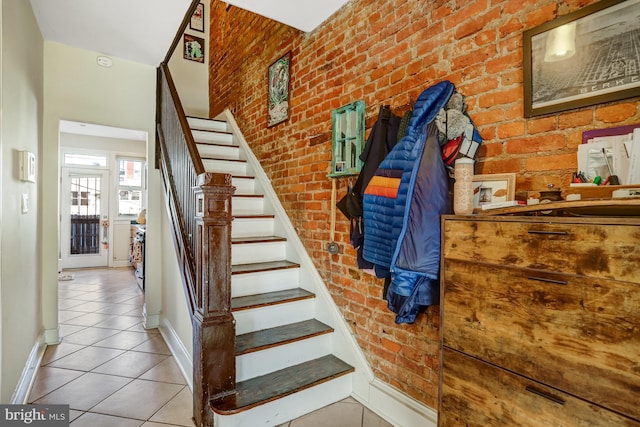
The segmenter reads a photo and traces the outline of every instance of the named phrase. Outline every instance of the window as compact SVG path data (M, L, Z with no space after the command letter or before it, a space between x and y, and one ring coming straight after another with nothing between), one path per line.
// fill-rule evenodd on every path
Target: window
M87 166L106 167L107 165L107 156L99 156L82 154L68 153L64 153L64 163L67 165Z
M128 159L120 158L117 160L118 168L118 215L136 215L144 208L144 195L143 191L144 181L144 176L143 172L145 165L143 160L137 159Z
M329 175L333 177L339 176L359 174L363 162L359 158L364 145L364 115L365 105L364 101L357 101L334 110L332 114L332 173Z

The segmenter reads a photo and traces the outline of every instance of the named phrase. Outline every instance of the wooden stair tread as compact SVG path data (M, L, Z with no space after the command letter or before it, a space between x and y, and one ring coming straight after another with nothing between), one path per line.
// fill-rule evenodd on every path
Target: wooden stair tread
M196 145L211 146L225 148L241 148L237 145L228 144L206 141L196 141Z
M211 401L210 406L213 411L222 415L228 415L238 413L292 394L350 373L355 370L352 366L332 355L329 355L296 365L265 375L237 383L235 393Z
M308 320L257 331L243 334L236 337L236 355L246 354L289 343L298 341L320 335L333 332L333 328L315 319Z
M300 288L291 289L245 296L232 298L231 303L232 311L237 311L260 307L301 300L315 297L315 294Z
M246 163L247 161L243 159L235 159L223 158L215 157L201 156L201 159L204 160L223 161L233 162L240 163Z
M245 219L256 218L273 218L276 216L273 214L237 214L232 216L235 218L241 218Z
M279 242L287 241L286 237L274 236L253 236L251 237L238 237L232 238L232 244L243 244L258 243Z
M264 271L268 271L292 268L298 268L300 264L284 260L282 261L274 261L257 263L243 264L232 265L232 274L237 274L250 273Z
M266 197L262 194L233 194L232 198L233 197L240 198L262 198Z

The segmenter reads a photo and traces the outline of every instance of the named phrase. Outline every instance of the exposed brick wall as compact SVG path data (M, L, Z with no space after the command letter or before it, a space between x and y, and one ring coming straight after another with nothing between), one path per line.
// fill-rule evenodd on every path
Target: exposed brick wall
M523 118L522 31L591 4L594 0L472 0L352 0L314 32L305 33L212 0L210 92L210 112L213 116L230 107L245 136L263 166L308 251L371 364L377 377L431 407L437 408L439 308L432 307L412 325L395 325L393 317L381 299L382 282L363 273L356 268L355 254L348 241L349 224L338 212L336 238L342 250L332 257L325 249L329 240L330 188L331 110L359 99L365 99L369 126L383 103L401 113L424 89L441 80L450 79L467 98L469 113L485 139L478 160L478 173L517 172L517 190L540 190L549 183L564 186L577 166L576 153L584 130L640 122L637 98L530 119ZM266 74L269 65L288 50L292 51L290 120L270 128L266 128L267 102ZM344 194L347 182L338 182L339 195Z

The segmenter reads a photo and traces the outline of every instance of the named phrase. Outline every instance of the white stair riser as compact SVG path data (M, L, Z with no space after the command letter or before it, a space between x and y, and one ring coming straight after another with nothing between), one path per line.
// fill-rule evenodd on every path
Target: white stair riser
M284 304L280 304L246 310L236 311L233 314L236 321L236 334L238 335L284 325L310 319L314 317L314 299L308 299Z
M197 142L207 142L228 145L233 145L233 136L232 134L217 132L213 132L196 130L192 130L193 139Z
M289 269L265 271L255 273L251 273L232 275L231 284L232 297L238 297L280 291L298 287L299 277L299 268L287 268Z
M235 194L247 194L251 195L255 194L255 180L253 179L244 178L232 177L232 184L236 189Z
M239 147L235 146L214 145L202 144L196 144L201 157L223 158L226 159L240 159L240 152Z
M234 215L245 214L256 214L258 215L264 213L264 197L234 197L232 201L232 212Z
M255 427L259 422L259 427L268 427L280 425L350 396L352 389L352 373L334 379L274 401L233 415L223 416L214 413L214 426L219 427Z
M203 164L206 171L210 172L223 173L227 173L239 175L247 175L247 166L245 162L230 161L220 160L211 160L203 159Z
M270 236L274 234L274 218L234 218L232 225L232 237Z
M263 350L238 356L236 358L236 378L237 382L263 375L330 354L331 350L331 338L332 332L283 345L280 345Z
M231 261L232 265L277 261L285 260L286 254L286 241L280 241L276 242L245 243L232 245L232 252Z
M226 132L228 131L228 126L225 121L204 119L196 118L192 117L188 117L187 119L190 127L196 129L197 129Z

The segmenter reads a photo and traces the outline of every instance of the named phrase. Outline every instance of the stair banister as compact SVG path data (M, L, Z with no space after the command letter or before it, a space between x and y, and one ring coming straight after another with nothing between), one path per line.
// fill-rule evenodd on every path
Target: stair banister
M161 172L165 201L169 214L173 237L193 328L193 404L194 420L197 426L213 426L213 414L208 406L211 399L233 393L235 389L235 321L231 313L231 199L235 189L231 184L231 174L206 173L168 67L169 53L166 60L158 68L157 130L157 152L156 165ZM185 30L188 20L185 16L179 35ZM193 6L187 14L190 18Z

